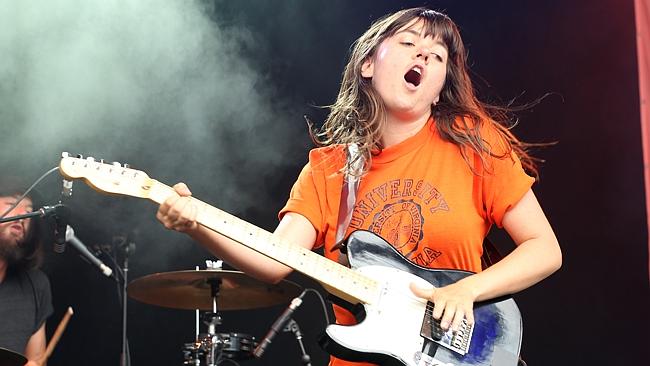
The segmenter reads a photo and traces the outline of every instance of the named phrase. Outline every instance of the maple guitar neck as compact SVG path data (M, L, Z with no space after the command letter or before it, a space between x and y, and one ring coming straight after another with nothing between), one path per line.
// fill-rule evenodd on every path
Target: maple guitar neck
M331 293L351 303L371 303L376 296L378 285L376 281L326 258L303 247L274 236L269 232L224 211L216 208L202 201L192 197L192 203L198 207L197 222L214 231L283 264L288 266L318 281ZM149 187L145 188L149 193L148 199L160 204L174 193L173 188L151 178Z

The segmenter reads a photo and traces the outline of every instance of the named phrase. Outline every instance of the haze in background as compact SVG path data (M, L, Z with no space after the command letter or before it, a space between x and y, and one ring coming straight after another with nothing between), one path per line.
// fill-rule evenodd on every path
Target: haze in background
M177 0L153 1L88 0L18 1L0 0L0 142L6 169L33 179L57 164L62 151L127 163L170 185L178 181L188 182L196 195L207 201L214 201L236 213L261 204L265 180L295 158L295 148L308 145L301 114L293 101L276 92L267 75L245 58L253 54L258 63L266 57L262 52L273 52L258 36L240 23L217 24L219 3ZM78 205L74 216L79 220L102 221L101 228L111 230L141 221L155 225L154 209L125 209L121 201L86 192L82 183L76 183L72 205ZM40 189L47 196L58 197L58 177L50 177ZM159 243L169 242L169 233L156 227L153 232L164 233ZM113 215L104 210L116 206Z

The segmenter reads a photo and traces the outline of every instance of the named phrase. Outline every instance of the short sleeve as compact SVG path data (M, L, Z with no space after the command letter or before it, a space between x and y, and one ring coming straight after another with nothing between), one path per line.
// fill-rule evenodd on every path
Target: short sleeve
M311 163L307 163L303 168L299 175L290 192L289 198L286 204L280 211L278 215L280 220L288 212L294 212L300 214L309 220L317 232L316 245L320 245L323 241L324 237L324 218L323 211L320 206L319 192L317 188Z
M483 171L483 201L486 212L487 219L501 228L504 214L521 199L527 191L531 189L534 179L525 172L523 168L520 160L514 152L504 153L503 143L501 143L494 130L488 129L481 132L493 148L494 155L505 155L502 157L487 157L488 164Z
M36 302L36 310L34 327L33 334L44 324L46 320L53 312L51 289L48 277L40 270L36 270L29 273L31 279L34 287Z
M322 246L326 240L330 240L331 232L330 228L336 227L336 223L334 219L337 215L341 192L343 177L341 170L345 161L345 152L340 144L310 150L309 161L302 170L292 188L288 201L278 214L280 219L288 212L294 212L302 215L308 219L317 232L317 236L314 248Z

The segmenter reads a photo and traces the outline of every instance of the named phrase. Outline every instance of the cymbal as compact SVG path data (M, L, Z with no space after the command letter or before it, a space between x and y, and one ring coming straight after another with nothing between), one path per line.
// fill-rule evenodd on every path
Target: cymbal
M127 292L131 298L146 303L170 308L212 310L212 292L210 283L216 281L217 295L217 310L244 310L270 306L289 302L293 298L298 296L301 291L301 287L292 282L285 280L277 284L270 284L254 279L239 271L225 270L187 270L183 271L156 273L139 278L129 283L127 287Z
M20 354L4 348L0 348L0 366L22 366L28 361L25 357Z

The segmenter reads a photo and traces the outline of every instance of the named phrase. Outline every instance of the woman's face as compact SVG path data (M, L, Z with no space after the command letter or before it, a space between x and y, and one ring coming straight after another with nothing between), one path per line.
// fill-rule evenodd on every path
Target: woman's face
M372 85L382 99L389 114L389 120L412 121L430 115L431 105L437 103L441 91L445 82L448 57L447 48L438 37L425 36L424 21L415 19L380 44L375 54L363 63L361 71L363 77L372 79Z

